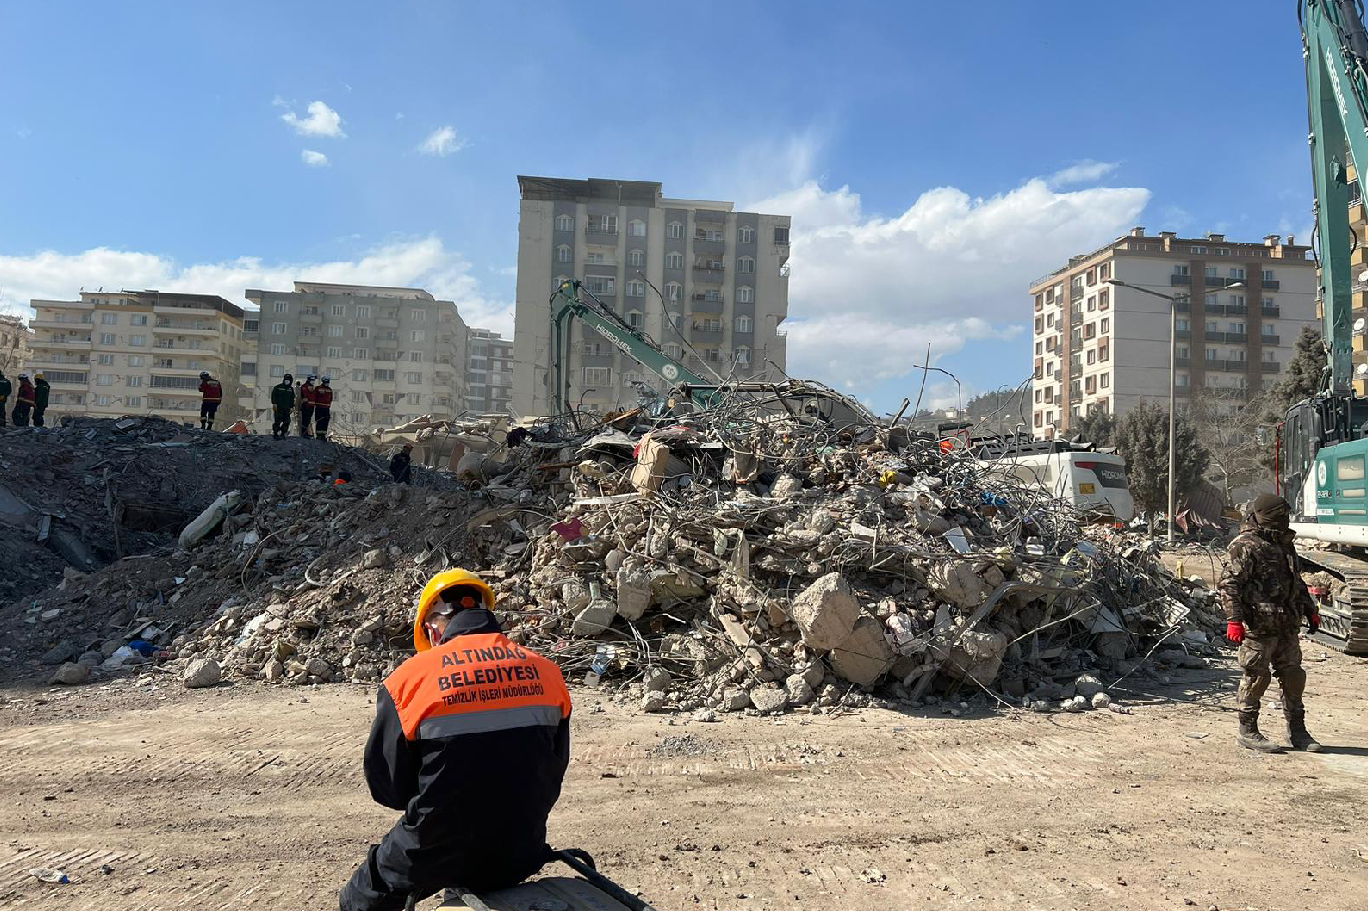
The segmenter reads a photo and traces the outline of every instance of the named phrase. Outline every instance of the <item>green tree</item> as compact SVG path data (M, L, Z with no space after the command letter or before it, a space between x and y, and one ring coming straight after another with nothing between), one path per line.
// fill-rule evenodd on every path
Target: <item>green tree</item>
M1118 423L1115 441L1126 462L1131 492L1139 511L1151 514L1167 511L1169 417L1167 409L1156 404L1143 402L1127 412ZM1210 461L1209 453L1199 441L1191 423L1180 415L1176 424L1176 492L1179 499L1201 481Z
M1294 352L1278 381L1268 393L1265 422L1275 424L1283 421L1289 407L1320 392L1327 359L1320 331L1310 326L1303 326L1294 347Z
M1102 447L1113 446L1118 423L1112 413L1095 410L1074 424L1071 420L1070 439L1076 442L1087 442Z

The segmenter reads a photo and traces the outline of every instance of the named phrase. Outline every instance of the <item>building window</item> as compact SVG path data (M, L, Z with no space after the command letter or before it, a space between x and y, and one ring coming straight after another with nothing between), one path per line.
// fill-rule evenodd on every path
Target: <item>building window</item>
M631 250L628 256L628 262L630 266L641 267L645 265L645 253L641 250Z
M411 342L425 342L425 330L420 330L416 329L411 331Z
M611 368L605 367L583 367L584 379L584 385L586 389L591 388L605 387L611 385L612 381L611 376Z
M1218 295L1210 293L1205 295L1205 302L1207 306L1213 307L1218 305Z
M632 280L627 282L626 293L628 297L645 297L645 283L638 280Z
M671 239L681 239L684 235L684 225L679 222L675 221L669 223L667 227L667 237Z
M1262 270L1262 280L1266 282L1270 282L1275 280L1275 275L1274 270L1268 269L1270 270Z
M556 247L556 261L562 263L567 263L571 262L571 247L563 244Z
M638 310L632 310L627 313L627 321L628 325L634 328L641 328L644 323L644 318L642 312Z
M1246 324L1242 321L1232 321L1230 324L1230 332L1243 335L1246 331Z
M1218 275L1219 268L1215 266L1207 266L1205 269L1205 276L1214 278L1219 276Z
M276 301L274 304L274 312L278 314L283 314L289 312L289 305L287 301Z
M755 230L752 226L744 225L737 228L737 238L739 243L753 243L755 238Z
M1086 308L1088 312L1092 312L1096 310L1096 305L1097 299L1095 294L1087 298L1087 304Z
M422 381L422 372L406 372L406 381L411 385L419 385Z
M739 315L735 321L735 331L738 333L751 333L753 330L753 321L751 317L747 315Z
M568 214L562 213L556 217L555 224L556 230L561 231L574 231L574 219Z
M787 246L789 243L789 226L776 226L774 229L774 242L776 245Z
M638 237L646 237L646 225L645 221L638 219L633 219L629 221L628 230L629 236Z
M1189 266L1185 264L1175 264L1173 268L1173 274L1179 276L1186 276L1190 274Z
M1110 294L1110 289L1102 289L1098 295L1098 300L1099 310L1107 310L1109 306Z
M1088 365L1093 365L1096 361L1096 354L1095 350L1089 349L1086 354L1086 361Z
M1109 331L1109 318L1103 318L1100 322L1100 333L1105 336Z
M286 333L286 323L282 322L274 322L272 325L272 334L281 335Z
M97 375L96 385L101 386L109 386L113 385L115 379L113 375L105 374Z
M423 361L423 352L419 351L411 351L409 354L409 361L413 363L418 363Z
M1111 271L1110 268L1110 263L1103 263L1098 266L1098 271L1099 279L1104 281L1110 278Z
M682 285L677 282L670 282L665 284L665 296L667 300L673 301L677 301L681 298L682 292Z
M130 324L136 326L144 326L148 324L148 318L146 314L134 314L130 316Z
M353 382L363 382L367 381L368 375L368 371L364 369L354 369L352 372Z
M327 333L329 337L343 337L345 327L339 324L338 324L328 326L328 331Z
M679 359L682 355L682 348L679 344L673 343L668 343L662 346L665 354L672 359Z
M376 369L374 372L374 380L378 382L393 382L395 379L395 371L391 369Z
M740 346L735 349L735 355L736 363L741 366L749 366L751 359L751 349L745 346Z
M113 365L114 356L111 354L100 354L98 357L98 365Z
M737 290L737 303L754 303L754 294L753 289L749 286L740 286Z
M672 251L666 255L666 267L673 269L682 269L684 264L684 258L682 253L678 251Z
M101 314L101 323L105 325L117 325L118 321L118 313L106 312Z
M371 318L371 309L370 305L357 305L356 310L356 316L359 318Z
M369 327L356 326L354 335L356 339L364 339L369 337Z
M1190 331L1190 320L1186 318L1177 318L1175 321L1175 327L1176 331Z
M343 349L338 346L327 347L325 356L330 359L341 359L343 356Z
M285 346L282 344L272 344L270 347L270 354L274 356L283 356L285 353Z
M126 377L126 385L129 387L140 387L142 384L142 376L135 375Z
M1205 356L1206 360L1211 361L1218 360L1218 349L1214 347L1205 347Z
M755 268L755 260L750 257L742 257L737 260L738 272L742 274L754 274Z
M608 276L587 276L585 282L585 287L592 293L596 295L615 295L615 278Z
M1038 340L1035 344L1035 350L1034 352L1036 356L1041 356L1043 353L1043 343Z
M1229 270L1229 278L1233 280L1244 280L1246 277L1246 273L1244 267L1231 267Z
M346 306L343 304L332 304L330 307L330 314L334 317L345 317L346 313Z
M365 360L369 359L369 348L354 348L351 356L355 359Z

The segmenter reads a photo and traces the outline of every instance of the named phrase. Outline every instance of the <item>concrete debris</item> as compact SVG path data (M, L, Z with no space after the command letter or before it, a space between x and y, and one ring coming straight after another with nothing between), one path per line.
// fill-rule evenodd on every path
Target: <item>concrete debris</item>
M211 658L195 658L188 663L183 673L183 681L186 688L194 689L214 686L222 681L222 669L218 662Z
M1165 638L1190 656L1212 655L1224 625L1209 590L1163 571L1150 540L1115 528L1091 525L1037 488L1007 482L963 450L869 417L846 401L839 421L759 395L726 394L708 411L654 418L639 410L582 431L567 422L532 422L509 431L488 427L479 449L448 453L453 464L478 453L481 464L464 475L415 470L414 487L389 484L383 458L325 443L186 432L186 447L155 448L182 433L145 420L120 431L110 422L77 422L55 434L86 480L68 479L75 517L93 516L102 548L112 539L100 458L113 459L110 486L121 501L133 478L167 487L145 502L179 503L182 511L163 531L126 533L123 560L102 549L95 566L2 609L0 622L15 633L0 648L0 677L35 675L97 650L101 675L144 661L170 663L183 672L213 660L224 677L296 686L342 680L372 686L412 653L412 604L431 574L457 565L482 573L494 588L509 636L560 663L570 681L588 680L613 698L651 710L689 713L859 708L868 704L923 706L929 698L1046 707L1087 705ZM181 529L231 490L242 499L191 549L174 546ZM323 462L352 471L353 481L337 488L319 468ZM5 460L32 455L17 442ZM63 511L47 501L35 510Z
M91 668L88 664L67 662L60 667L49 681L54 684L75 685L87 682L91 676Z

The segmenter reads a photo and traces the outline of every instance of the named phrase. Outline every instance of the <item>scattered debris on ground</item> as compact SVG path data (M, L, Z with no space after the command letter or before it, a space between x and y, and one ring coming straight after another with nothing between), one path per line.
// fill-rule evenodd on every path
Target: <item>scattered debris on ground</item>
M1224 625L1202 580L1176 578L1161 566L1153 540L1115 528L1090 525L1036 486L1013 486L962 449L841 408L839 421L823 417L820 397L793 408L780 396L733 396L695 414L654 421L635 411L583 431L562 423L516 428L454 476L430 472L430 489L373 483L379 472L367 462L366 482L335 488L299 472L264 479L252 494L235 482L207 484L197 500L204 508L234 487L245 492L203 540L124 560L5 609L0 622L32 631L0 650L0 675L99 675L148 662L160 663L194 687L247 678L283 683L379 680L411 652L411 604L427 578L448 565L481 570L495 588L511 636L559 662L571 681L598 687L647 711L687 712L705 722L727 712L825 711L879 702L939 706L954 716L992 703L1047 711L1122 710L1108 689L1131 674L1204 665ZM275 442L238 437L228 462L265 458ZM196 457L204 473L224 480L206 447Z

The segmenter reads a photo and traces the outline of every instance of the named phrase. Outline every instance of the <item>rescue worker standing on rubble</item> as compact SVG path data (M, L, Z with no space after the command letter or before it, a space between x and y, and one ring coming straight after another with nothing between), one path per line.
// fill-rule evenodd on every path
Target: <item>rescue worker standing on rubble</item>
M25 427L29 426L29 416L35 401L35 390L26 374L19 374L19 387L16 404L12 413L12 419L16 426Z
M411 468L411 454L413 447L413 443L405 443L400 451L393 456L389 465L389 471L395 483L411 484L412 473Z
M35 427L44 427L44 415L50 399L50 385L41 371L35 374L34 392L33 423Z
M1300 563L1292 543L1296 534L1289 529L1290 507L1284 498L1266 493L1255 500L1241 532L1228 546L1228 562L1218 586L1228 622L1227 637L1240 645L1238 657L1243 673L1237 696L1239 723L1238 743L1252 750L1270 753L1282 752L1282 747L1261 734L1258 726L1261 698L1275 675L1279 679L1283 708L1293 749L1317 752L1322 747L1306 730L1303 697L1306 679L1299 642L1300 623L1305 620L1311 633L1319 629L1319 610L1301 578Z
M365 774L373 799L404 814L356 871L340 895L340 911L385 911L403 908L409 894L421 898L457 884L477 892L511 886L534 874L547 860L546 821L559 795L569 759L570 697L557 664L507 639L493 610L495 594L483 580L465 570L447 570L431 578L418 599L414 627L415 654L386 679L377 696L377 712L365 753Z
M293 412L296 398L292 375L287 373L283 377L282 382L271 388L270 399L273 410L273 419L272 432L273 438L279 439L288 436L290 427L291 416Z
M314 375L308 375L299 391L300 437L312 437L312 425L314 414L314 400L315 394Z
M0 370L0 428L6 425L7 400L13 390L11 381Z
M321 381L321 385L314 390L314 408L315 434L318 439L325 440L330 422L331 405L333 401L333 391L330 385L330 376L324 376Z
M212 430L217 410L222 400L222 385L207 372L201 372L200 377L201 381L198 388L202 395L202 401L200 417L201 421L201 429Z

